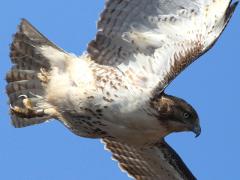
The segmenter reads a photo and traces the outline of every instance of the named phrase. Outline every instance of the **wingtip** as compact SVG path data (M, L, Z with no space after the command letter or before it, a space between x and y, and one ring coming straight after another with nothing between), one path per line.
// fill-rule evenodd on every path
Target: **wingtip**
M22 22L20 23L28 22L28 20L24 18L21 18L20 22Z
M23 18L21 18L19 26L22 26L26 24L29 24L29 21L27 19Z
M230 4L226 12L225 16L225 20L226 24L228 23L232 16L235 11L235 10L238 5L239 1L235 1L237 2L231 3Z
M233 3L230 8L232 10L229 10L233 13L238 5L239 3L239 1L237 1Z
M239 3L239 1L234 2L231 6L233 6L231 7L235 9Z
M27 23L28 25L28 21L26 19L22 18L20 21L19 25L18 26L18 31L22 32L24 28L23 28Z
M28 27L33 27L30 22L26 19L25 18L21 18L20 23L18 27L19 27L19 30L23 30Z

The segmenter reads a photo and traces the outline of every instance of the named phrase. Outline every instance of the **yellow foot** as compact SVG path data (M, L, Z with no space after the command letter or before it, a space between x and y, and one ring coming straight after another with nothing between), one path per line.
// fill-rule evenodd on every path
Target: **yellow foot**
M20 97L19 95L19 98L23 98L22 103L23 103L23 107L16 106L12 106L10 103L10 108L12 113L16 114L21 117L26 118L28 118L43 116L45 115L43 110L35 110L30 99L25 95L21 95Z

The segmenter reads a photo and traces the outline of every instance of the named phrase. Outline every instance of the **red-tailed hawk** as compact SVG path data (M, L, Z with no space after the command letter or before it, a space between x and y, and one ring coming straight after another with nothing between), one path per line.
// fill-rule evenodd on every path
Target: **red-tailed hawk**
M18 128L45 122L51 119L57 119L74 133L82 137L95 138L101 138L120 165L130 176L138 180L191 180L196 179L175 151L164 141L164 137L173 132L192 131L198 136L201 130L197 113L190 104L179 98L165 94L164 90L173 79L190 64L212 47L228 23L236 7L237 3L232 4L230 0L107 0L105 8L98 23L98 31L95 40L89 43L87 52L79 57L69 53L58 47L46 38L24 19L22 20L18 31L15 35L11 48L11 58L14 65L6 77L8 84L6 88L10 101L11 116L13 125Z

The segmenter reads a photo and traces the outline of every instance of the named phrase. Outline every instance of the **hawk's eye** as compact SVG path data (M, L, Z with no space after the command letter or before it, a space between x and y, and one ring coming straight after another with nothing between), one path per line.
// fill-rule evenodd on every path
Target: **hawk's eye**
M187 119L190 117L190 114L186 112L184 112L183 115L184 118Z

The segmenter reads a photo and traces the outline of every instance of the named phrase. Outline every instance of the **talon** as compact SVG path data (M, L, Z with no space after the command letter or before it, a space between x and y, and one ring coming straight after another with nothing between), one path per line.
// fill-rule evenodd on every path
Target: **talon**
M23 100L23 103L25 107L26 108L22 108L18 106L14 106L14 108L10 103L10 108L11 112L19 116L19 117L26 118L41 117L45 115L46 115L43 110L34 110L28 103L31 101L26 101L25 103Z
M18 98L22 98L22 97L26 99L27 97L28 99L27 95L19 95Z
M27 95L21 95L17 97L20 98L24 98L22 101L22 102L24 106L27 110L33 110L32 102L31 101L28 97Z
M12 112L18 114L24 115L28 114L28 110L17 106L14 106L14 107L10 104L11 113Z
M10 108L11 112L17 114L22 117L31 117L37 115L37 111L36 113L35 111L32 104L31 100L25 95L21 95L17 97L19 98L23 98L21 97L25 98L22 100L23 106L23 107L16 106L12 106L12 104L10 104Z
M23 98L23 104L25 108L29 110L33 110L33 108L31 100L29 98L25 98L24 100Z
M21 95L17 97L19 98L23 98L22 101L22 105L17 106L10 104L10 109L12 114L13 113L20 117L25 118L42 117L46 115L46 114L43 109L34 106L32 99L30 98L26 95ZM39 98L43 98L42 97L34 94L30 92L31 95Z
M19 110L20 112L19 107L15 106L13 108L12 104L8 105L10 106L10 110L15 112L19 112Z

